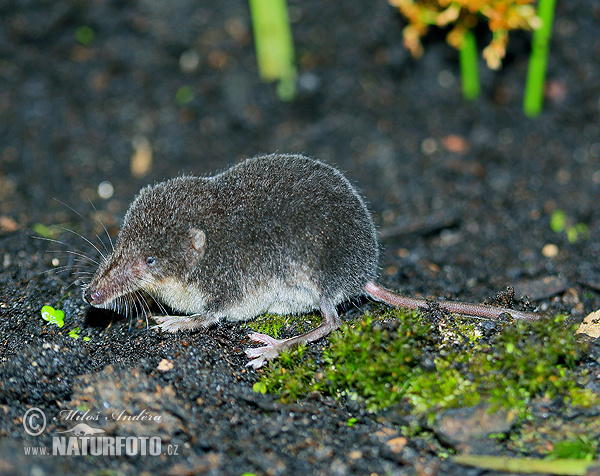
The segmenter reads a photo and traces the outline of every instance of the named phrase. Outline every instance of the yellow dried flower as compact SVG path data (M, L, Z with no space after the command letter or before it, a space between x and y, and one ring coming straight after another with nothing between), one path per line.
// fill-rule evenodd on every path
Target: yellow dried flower
M463 42L463 37L466 31L473 28L479 20L484 19L487 23L493 35L492 42L483 50L483 56L490 68L495 69L499 68L506 53L506 48L508 41L508 31L518 29L537 29L542 25L533 5L533 0L389 0L391 5L397 8L409 23L403 30L403 37L406 48L416 57L422 56L423 48L420 39L427 32L429 25L441 26L454 25L447 37L447 42L455 48L459 49Z

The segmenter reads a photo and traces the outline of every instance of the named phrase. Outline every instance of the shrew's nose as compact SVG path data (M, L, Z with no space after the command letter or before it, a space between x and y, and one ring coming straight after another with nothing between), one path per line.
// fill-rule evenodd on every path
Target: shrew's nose
M100 303L104 300L104 294L103 292L99 290L95 290L95 291L88 288L88 289L85 290L84 294L84 298L88 303L92 305L96 305Z

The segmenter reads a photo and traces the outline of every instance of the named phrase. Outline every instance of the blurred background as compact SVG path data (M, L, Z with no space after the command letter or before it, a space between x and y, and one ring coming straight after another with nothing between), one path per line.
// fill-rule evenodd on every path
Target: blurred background
M365 196L382 237L381 283L410 295L480 302L495 296L511 305L511 285L520 306L579 318L600 308L600 4L599 0L571 0L557 3L542 114L533 120L522 112L531 41L530 31L512 31L501 69L491 71L480 54L492 38L485 23L473 29L478 49L479 97L469 103L462 98L459 53L446 42L448 29L432 28L423 39L423 56L415 59L403 46L404 17L385 0L287 1L295 52L296 98L283 102L278 85L260 80L249 4L244 0L0 0L0 411L0 468L31 468L30 474L70 474L72 461L93 471L106 467L115 474L138 474L142 469L171 474L227 473L375 474L465 474L465 468L444 459L458 448L483 448L484 454L547 455L552 442L582 434L579 444L596 450L597 435L588 436L596 413L572 408L574 396L561 404L550 391L536 403L515 392L536 416L506 433L504 416L492 439L480 431L478 414L458 411L448 421L470 437L467 447L441 436L435 444L428 424L424 437L414 434L421 422L405 416L404 404L374 418L363 412L352 391L342 403L312 395L290 408L252 391L258 374L246 371L247 327L226 323L202 332L166 336L148 331L146 315L131 319L88 307L77 286L96 266L82 257L98 257L90 242L105 237L101 221L114 238L128 205L142 186L186 173L210 174L258 153L304 153L338 166ZM181 442L183 464L162 458L28 458L22 451L24 409L36 403L56 416L60 409L103 409L111 400L131 415L146 407L166 417L159 430L171 442ZM448 320L436 318L433 335L440 335L442 357L455 344L472 356L473 342ZM580 385L597 392L597 345L578 364ZM505 325L484 320L475 328L508 356L513 346L492 339ZM65 327L49 326L39 313L47 305L64 313ZM378 305L346 306L341 318L354 323ZM535 352L519 350L508 361L522 382L523 371L516 358L529 364ZM437 344L418 362L426 372L436 369ZM452 382L456 371L473 378L460 360L442 382ZM30 445L46 444L59 426L51 424L43 439L29 438ZM545 362L564 378L566 366L561 358ZM538 390L547 379L537 365L531 383ZM305 355L320 356L326 341L309 346ZM542 359L554 351L544 333ZM150 434L141 427L123 427L126 434ZM119 434L114 421L106 427L108 434ZM387 430L407 428L406 438Z
M506 259L518 265L537 260L549 240L568 245L572 242L548 227L553 211L561 209L567 221L597 230L600 183L600 36L600 3L590 0L558 3L549 60L544 110L536 120L523 115L522 104L531 35L524 31L512 32L501 70L491 71L480 56L481 97L469 103L462 100L458 53L445 42L447 30L433 29L423 39L424 55L416 60L404 48L402 39L403 17L386 1L288 1L297 67L297 97L292 101L280 101L275 85L262 82L258 73L248 4L244 1L154 0L20 0L0 2L0 231L7 232L41 223L48 225L81 220L55 197L88 218L101 218L113 233L135 193L145 184L186 173L208 174L258 153L301 152L339 166L365 194L380 229L400 237L410 233L415 222L451 230L441 236L443 259L457 260L456 243L474 243L485 257L484 267L494 267L494 253L504 254L497 267L507 269ZM479 27L475 31L480 50L490 42L489 30ZM542 260L529 273L534 274L549 264ZM461 248L465 260L472 259L470 247ZM403 249L390 247L396 257Z

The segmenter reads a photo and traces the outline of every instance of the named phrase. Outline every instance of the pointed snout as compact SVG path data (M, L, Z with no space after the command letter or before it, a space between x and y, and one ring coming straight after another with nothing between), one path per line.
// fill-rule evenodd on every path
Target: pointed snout
M95 290L87 287L83 294L83 298L91 305L97 307L103 304L106 298L105 293L100 290Z

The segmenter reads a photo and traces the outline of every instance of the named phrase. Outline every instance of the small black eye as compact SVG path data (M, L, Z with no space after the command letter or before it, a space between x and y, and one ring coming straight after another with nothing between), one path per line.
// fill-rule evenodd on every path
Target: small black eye
M154 257L147 257L146 259L146 263L149 265L154 265L156 262L156 258Z

